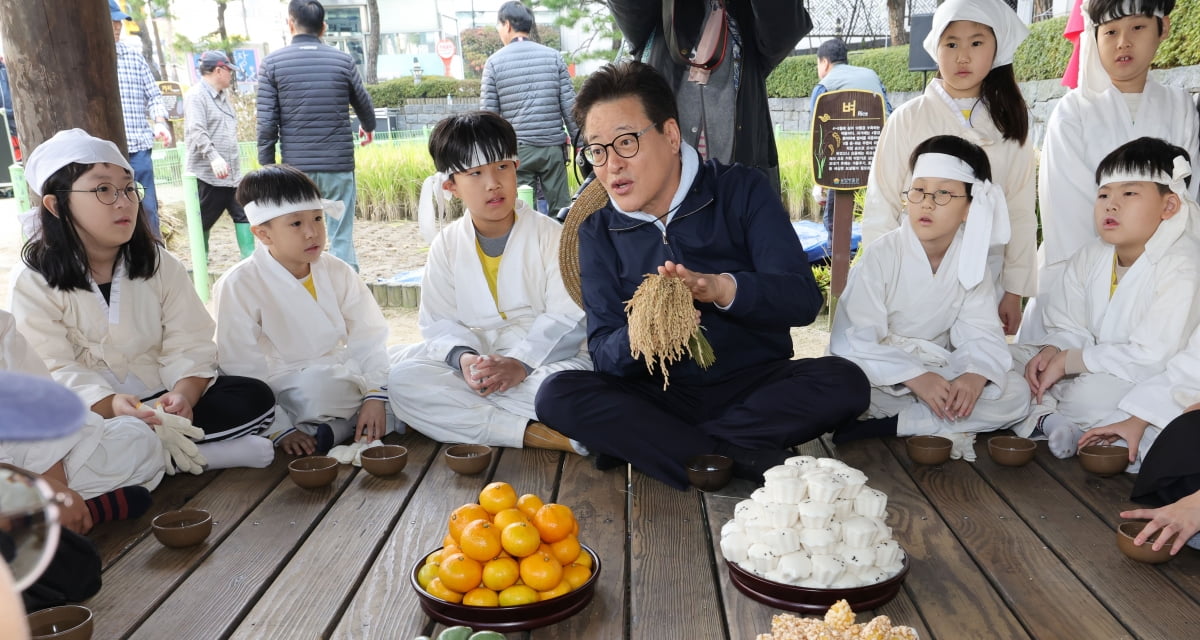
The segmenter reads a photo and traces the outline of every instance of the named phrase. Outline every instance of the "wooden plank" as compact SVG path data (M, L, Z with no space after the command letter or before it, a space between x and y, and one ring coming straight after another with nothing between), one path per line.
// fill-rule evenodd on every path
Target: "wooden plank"
M365 472L359 472L345 491L304 542L236 630L233 638L299 638L317 634L325 638L336 624L341 611L359 583L367 565L377 554L410 499L419 479L432 461L439 445L414 431L401 436L389 436L386 442L408 447L408 464L400 475L379 479ZM320 571L320 580L313 580L314 568Z
M1037 465L1015 468L996 465L988 456L986 442L976 442L977 459L975 469L1037 534L1114 615L1138 637L1155 638L1171 637L1173 631L1186 628L1200 628L1200 606L1152 567L1128 559L1116 548L1114 531Z
M747 496L706 496L705 500L708 522L712 542L710 552L716 571L721 600L724 608L724 617L730 631L731 637L745 637L752 638L759 633L769 633L773 616L781 611L773 607L759 603L737 589L729 577L728 569L720 547L720 532L723 525L732 518L736 504L749 495L747 491Z
M106 569L145 537L151 535L151 523L154 517L164 512L179 509L212 482L222 472L218 470L197 475L187 474L180 474L173 476L165 476L160 484L152 493L153 503L144 515L136 519L105 523L94 528L88 535L97 548L102 558L102 566Z
M893 528L893 535L906 552L911 566L903 588L917 608L930 633L921 637L946 638L998 638L1013 639L1029 637L1003 599L981 573L975 562L951 529L883 442L876 440L864 440L837 447L836 456L867 474L868 485L889 495L887 523ZM909 624L917 620L896 617L897 624ZM1047 637L1081 637L1068 634Z
M103 588L86 605L94 611L95 638L121 638L139 624L206 558L213 554L241 521L286 475L287 460L280 456L266 469L231 469L221 472L204 490L185 505L190 508L200 508L209 511L214 520L214 528L205 544L185 549L170 549L162 546L152 536L140 541L103 574Z
M304 489L289 480L282 481L236 528L222 543L219 553L214 553L177 588L130 637L136 638L160 638L164 629L186 629L194 638L222 638L232 630L275 577L283 566L359 470L349 465L339 465L337 478L331 485L318 489Z
M536 640L571 638L595 638L614 639L627 637L628 612L626 600L627 571L626 566L626 543L628 498L626 465L604 472L596 470L591 460L573 455L567 455L555 499L572 508L579 523L581 542L592 548L600 558L602 566L592 601L579 613L555 625L531 631L530 638Z
M679 491L634 470L631 485L630 550L630 629L632 638L661 638L664 628L670 628L673 638L713 637L715 630L724 628L711 557L711 545L707 538L708 523L702 512L700 495L693 490Z
M888 439L888 445L934 507L940 514L1029 632L1036 637L1055 638L1081 637L1094 638L1128 638L1128 632L1063 563L1034 533L975 471L971 463L953 460L941 466L916 465L909 460L900 439ZM1071 611L1071 616L1064 616L1063 611Z

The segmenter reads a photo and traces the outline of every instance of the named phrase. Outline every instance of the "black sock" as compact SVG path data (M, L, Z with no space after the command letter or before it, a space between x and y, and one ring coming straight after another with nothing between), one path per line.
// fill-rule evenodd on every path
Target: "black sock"
M842 444L856 440L871 438L893 437L897 435L898 416L873 418L851 422L835 430L832 437L834 444Z
M792 451L785 449L749 449L737 446L727 442L720 441L713 452L733 459L733 475L738 478L746 479L761 483L763 479L763 473L772 467L783 464L786 459L794 455Z
M141 486L127 486L109 492L85 501L94 525L111 521L138 518L148 510L152 501L149 490Z

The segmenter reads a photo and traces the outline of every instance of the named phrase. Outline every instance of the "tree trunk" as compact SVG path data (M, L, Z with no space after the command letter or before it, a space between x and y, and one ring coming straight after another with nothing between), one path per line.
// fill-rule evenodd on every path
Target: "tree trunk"
M229 47L229 42L225 20L225 15L227 8L227 0L217 0L217 11L218 33L221 43L225 47L227 56L232 62L232 52Z
M144 19L135 21L138 28L138 36L141 41L142 47L142 56L152 64L148 64L153 77L156 81L160 81L164 79L159 69L155 67L152 63L154 59L154 46L149 32Z
M887 0L889 33L891 41L891 46L897 46L909 43L909 34L905 27L905 13L907 4L906 0Z
M161 76L160 80L168 80L163 49L157 21L152 18L153 29L154 33L154 39L158 53L158 63Z
M102 2L73 2L71 11L64 11L60 0L23 0L5 4L4 11L0 12L0 37L5 41L5 52L14 99L15 116L25 157L45 140L60 130L79 127L100 138L112 141L124 151L128 151L117 81L116 56L109 8Z
M369 30L366 45L365 76L364 80L366 84L376 84L378 80L377 68L378 64L378 58L381 41L378 0L367 0L367 7Z

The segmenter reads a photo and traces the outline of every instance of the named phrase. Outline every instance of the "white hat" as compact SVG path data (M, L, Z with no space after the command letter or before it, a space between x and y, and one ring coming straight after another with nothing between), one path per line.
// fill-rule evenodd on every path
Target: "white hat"
M125 156L113 142L94 137L81 129L76 128L59 132L39 145L33 150L25 164L25 173L26 181L35 194L41 196L44 185L59 170L72 163L89 165L99 163L105 163L120 166L133 175L134 171Z
M929 32L923 42L923 47L936 62L940 37L952 21L972 21L987 25L993 30L996 42L996 52L991 68L1012 64L1015 51L1028 35L1029 30L1012 9L1002 0L947 0L935 12Z
M0 371L0 441L11 440L38 440L58 438L71 434L80 428L84 422L87 412L80 398L70 390L50 379L14 372Z

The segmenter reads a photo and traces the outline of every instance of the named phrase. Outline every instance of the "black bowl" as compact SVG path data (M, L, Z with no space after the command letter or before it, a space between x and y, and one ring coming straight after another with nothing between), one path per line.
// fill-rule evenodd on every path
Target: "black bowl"
M715 491L721 489L729 483L732 477L733 460L726 456L715 454L706 454L694 457L688 461L687 474L690 482L693 486L702 491Z
M909 562L906 554L900 573L882 582L857 588L825 589L800 587L771 581L745 570L735 563L726 560L731 580L737 588L752 599L776 608L811 614L824 614L835 602L845 599L855 613L877 608L888 602L896 596L909 570Z
M559 597L530 604L504 607L478 607L449 602L436 597L421 588L417 576L429 553L422 554L410 574L410 582L417 594L421 608L429 617L448 626L461 625L478 630L509 632L528 630L557 623L579 612L591 601L601 569L601 562L597 554L587 545L581 545L583 551L593 557L592 573L588 580L577 589Z

